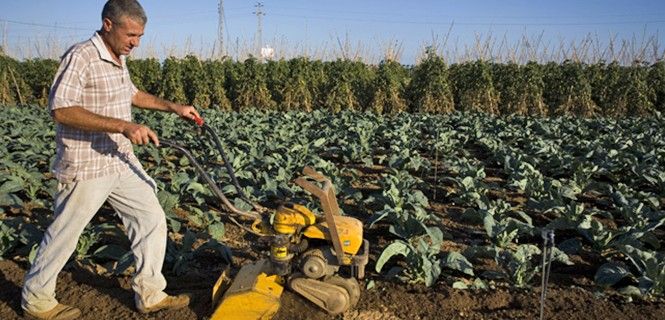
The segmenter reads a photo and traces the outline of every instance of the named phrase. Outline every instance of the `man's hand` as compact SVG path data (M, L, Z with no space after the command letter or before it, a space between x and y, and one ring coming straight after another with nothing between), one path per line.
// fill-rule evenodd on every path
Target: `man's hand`
M148 127L143 125L132 123L127 123L123 129L122 134L130 140L133 144L137 144L141 145L143 144L147 144L151 141L157 146L159 146L159 140L155 132L154 132Z
M165 100L150 94L143 91L138 91L132 98L132 104L138 107L148 109L172 112L185 119L194 120L201 117L193 106L182 105Z
M192 106L188 106L176 104L174 104L171 108L177 115L185 119L188 119L194 121L196 118L200 118L200 116L196 109Z

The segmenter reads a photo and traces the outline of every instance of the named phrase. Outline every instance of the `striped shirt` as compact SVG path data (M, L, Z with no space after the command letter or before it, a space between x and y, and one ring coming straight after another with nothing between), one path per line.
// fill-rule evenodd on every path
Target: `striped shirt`
M121 55L121 64L115 62L99 34L95 33L91 39L72 46L63 56L49 95L49 109L52 115L55 109L77 106L103 116L131 121L131 99L138 90L131 81L125 61L125 57ZM143 169L133 153L132 144L123 134L85 131L56 122L56 143L57 147L56 158L53 165L53 173L60 182L68 182L93 179L130 169Z

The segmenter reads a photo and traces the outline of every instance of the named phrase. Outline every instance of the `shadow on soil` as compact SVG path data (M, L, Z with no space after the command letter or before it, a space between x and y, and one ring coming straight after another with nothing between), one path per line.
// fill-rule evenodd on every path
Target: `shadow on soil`
M0 301L7 304L16 314L17 316L23 314L20 301L21 293L21 287L17 286L13 281L8 280L4 272L0 272L0 288L3 288L0 291Z
M134 295L133 290L124 288L121 283L122 279L111 279L94 273L84 268L74 267L69 270L71 272L72 278L76 283L83 284L93 287L99 292L118 302L131 310L135 310Z

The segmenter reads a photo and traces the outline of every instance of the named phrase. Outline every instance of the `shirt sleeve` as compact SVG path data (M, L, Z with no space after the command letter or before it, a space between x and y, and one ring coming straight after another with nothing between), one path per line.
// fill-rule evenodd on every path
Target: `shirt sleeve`
M88 65L87 61L83 58L81 54L72 49L62 58L60 66L51 89L49 104L49 111L52 112L57 109L82 105L82 97L86 82L86 69Z

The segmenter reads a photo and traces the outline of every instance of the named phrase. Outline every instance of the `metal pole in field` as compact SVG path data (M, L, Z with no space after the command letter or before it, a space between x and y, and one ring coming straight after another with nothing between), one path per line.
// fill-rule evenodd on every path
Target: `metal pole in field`
M540 320L544 320L544 306L546 297L547 287L550 275L551 265L553 259L554 239L554 231L546 229L540 232L543 239L542 261L541 272L542 275L541 280L541 286L540 309Z
M1 55L5 54L8 50L7 45L7 23L6 21L2 21L2 27L1 32L2 38L0 44L0 55Z
M257 17L257 22L256 45L256 50L255 52L258 58L261 60L261 49L263 45L262 40L262 17L266 14L262 11L264 6L261 2L257 2L255 6L257 11L253 12Z
M226 53L226 51L224 45L224 15L223 0L219 0L218 7L218 45L219 47L217 51L218 53L218 57L223 57Z

